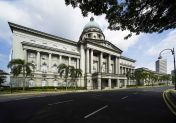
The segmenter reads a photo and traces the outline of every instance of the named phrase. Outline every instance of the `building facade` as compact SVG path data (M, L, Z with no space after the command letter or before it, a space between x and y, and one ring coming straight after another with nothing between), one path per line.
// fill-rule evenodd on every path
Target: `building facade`
M167 74L167 61L164 59L160 59L156 61L155 64L156 68L156 72L161 73Z
M64 86L65 84L64 79L59 77L57 66L62 63L73 66L82 70L83 75L74 82L73 83L71 77L68 81L68 85L72 87L74 83L80 87L85 87L88 89L104 89L119 88L126 87L127 81L126 75L127 71L134 72L135 64L135 60L122 56L122 51L117 47L105 39L105 36L102 31L98 24L95 22L93 16L85 26L78 42L73 41L52 35L42 32L9 22L9 25L12 31L13 36L12 59L23 59L27 62L32 62L36 67L34 71L33 76L27 78L26 86L32 87L35 86ZM22 86L22 83L20 77L15 78L11 75L11 81L13 84L13 86Z

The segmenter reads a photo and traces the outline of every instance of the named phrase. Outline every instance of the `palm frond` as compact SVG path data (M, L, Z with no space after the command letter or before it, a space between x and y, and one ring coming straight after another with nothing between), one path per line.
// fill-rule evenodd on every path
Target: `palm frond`
M61 69L60 74L61 79L65 71L63 70L62 71Z
M25 63L25 61L21 59L12 59L9 63L7 67L10 68L14 67L12 66L20 65L24 65Z
M58 69L58 73L59 73L64 69L66 68L66 64L61 64L57 67Z
M16 66L15 65L12 69L12 72L14 76L19 76L17 75L21 74L22 70L22 66L20 65Z

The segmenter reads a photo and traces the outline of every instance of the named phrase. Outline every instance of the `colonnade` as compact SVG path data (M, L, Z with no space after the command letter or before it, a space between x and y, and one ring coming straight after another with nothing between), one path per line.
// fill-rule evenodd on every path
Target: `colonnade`
M68 65L73 65L71 64L71 60L72 58L76 59L76 67L77 69L80 68L79 62L80 58L72 57L55 53L51 53L40 51L35 51L36 53L36 71L40 72L41 70L41 53L47 53L48 55L48 72L52 72L51 67L52 69L52 55L58 56L58 62L59 64L63 63L62 58L63 57L68 57ZM28 50L26 49L24 49L24 60L28 61L27 60L28 58L27 53L28 55Z
M86 71L85 71L88 75L89 73L92 74L93 72L93 58L94 50L92 49L87 48L85 54L86 52L86 57L85 55L86 61ZM120 74L119 71L120 73L120 68L119 57L115 56L112 57L115 57L114 66L113 70L114 68L114 73L116 74ZM98 72L104 72L102 71L103 61L103 55L104 53L100 51L99 56L99 61ZM108 53L107 64L107 73L110 73L111 61L111 56L113 55L109 54Z

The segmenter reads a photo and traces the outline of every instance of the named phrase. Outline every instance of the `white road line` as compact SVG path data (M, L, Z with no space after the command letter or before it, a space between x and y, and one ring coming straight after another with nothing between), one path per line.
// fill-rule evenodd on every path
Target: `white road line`
M67 100L65 101L59 102L48 104L48 106L52 106L52 105L64 103L74 101L72 100Z
M125 99L129 96L124 96L126 97L124 97L120 99Z
M17 100L21 100L30 99L30 97L28 98L24 98L14 99Z
M105 105L105 106L89 114L83 117L85 118L85 119L89 117L102 110L108 107L108 105Z

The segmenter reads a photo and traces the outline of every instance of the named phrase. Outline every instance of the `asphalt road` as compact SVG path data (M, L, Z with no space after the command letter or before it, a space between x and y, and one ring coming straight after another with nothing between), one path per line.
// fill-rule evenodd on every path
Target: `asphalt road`
M162 91L172 87L154 87L152 88L143 88L129 89L109 91L97 92L89 92L59 95L53 95L42 97L37 97L23 98L6 102L0 102L0 123L16 123L14 122L22 123L20 122L29 123L176 123L176 118L170 111L167 107L163 99L162 95Z

